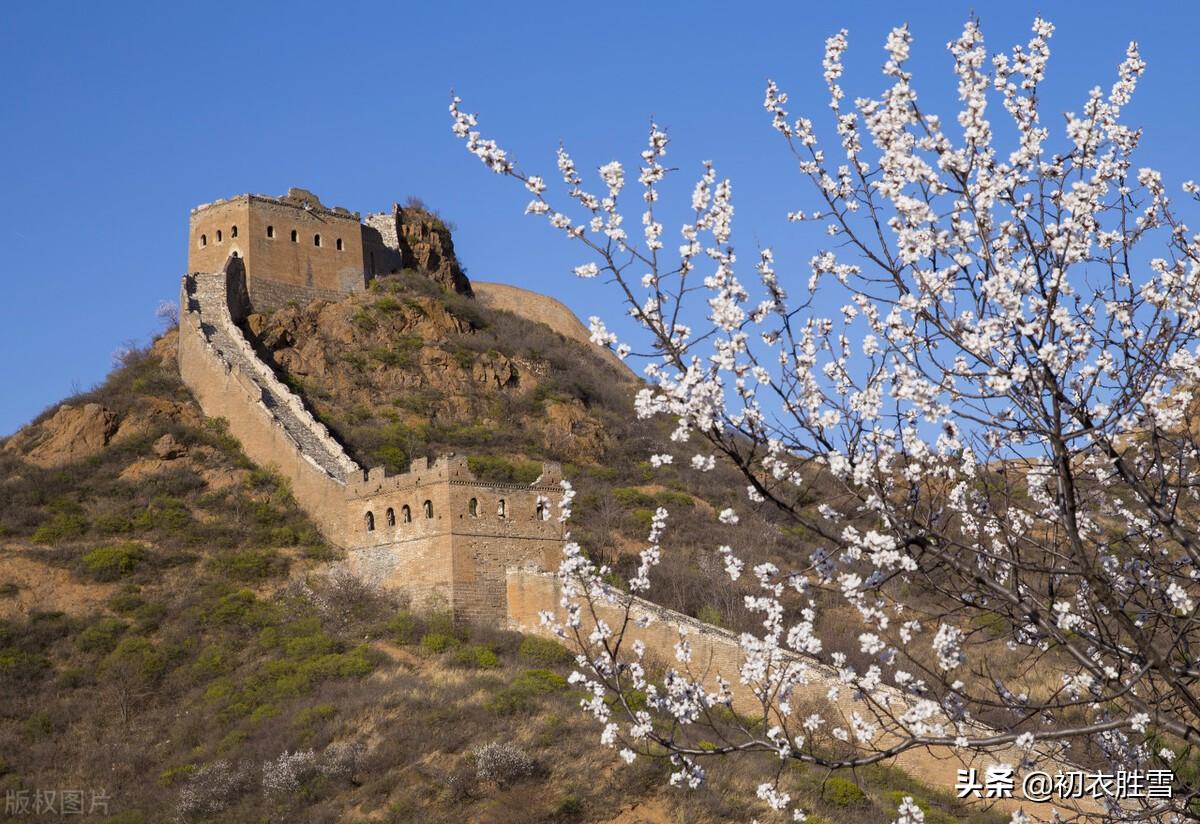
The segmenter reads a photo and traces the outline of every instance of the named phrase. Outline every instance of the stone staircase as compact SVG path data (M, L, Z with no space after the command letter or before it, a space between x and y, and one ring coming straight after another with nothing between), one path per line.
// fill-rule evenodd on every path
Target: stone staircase
M225 365L247 377L261 393L261 403L286 433L301 455L333 479L343 483L352 475L362 471L332 436L326 427L314 418L298 396L280 381L268 365L259 358L239 327L234 322L229 309L227 276L225 272L188 274L185 279L186 311L198 316L200 329L206 342Z

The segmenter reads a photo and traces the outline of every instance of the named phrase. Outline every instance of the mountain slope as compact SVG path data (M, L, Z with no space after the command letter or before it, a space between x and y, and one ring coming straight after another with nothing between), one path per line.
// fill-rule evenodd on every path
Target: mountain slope
M701 791L687 793L665 788L666 762L642 758L630 769L594 743L597 732L566 685L570 657L560 647L493 628L458 626L328 572L340 553L324 542L276 474L252 464L218 421L206 420L178 377L172 331L146 350L131 352L102 386L48 410L0 446L0 792L31 799L38 789L71 787L104 794L107 810L91 820L326 821L744 821L765 811L753 791L769 757L725 763ZM654 506L670 505L673 523L657 595L668 606L734 628L753 625L742 606L743 588L714 573L713 546L733 537L713 514L741 498L736 474L725 468L698 474L671 466L653 473L643 459L666 434L660 425L632 420L632 375L581 338L580 326L549 300L523 318L482 297L474 301L416 271L379 279L369 293L250 317L245 325L263 355L362 463L401 469L413 458L453 449L471 456L476 475L526 481L542 458L560 460L579 491L571 530L591 552L613 563L617 584L643 539ZM977 820L899 773L880 768L859 775L861 789L828 791L818 770L790 769L786 785L831 821L890 822L901 790L921 795L941 821ZM803 543L765 524L750 557L775 557ZM504 741L525 752L492 764L477 749Z

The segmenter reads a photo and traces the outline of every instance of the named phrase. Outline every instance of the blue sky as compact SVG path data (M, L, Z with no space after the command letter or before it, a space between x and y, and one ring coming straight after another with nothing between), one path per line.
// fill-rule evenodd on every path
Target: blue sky
M471 278L516 284L558 297L582 315L617 315L610 291L569 274L584 257L542 222L522 216L526 193L483 169L450 134L446 106L453 87L526 170L551 176L554 150L562 140L586 171L615 157L634 167L650 116L670 130L672 160L687 187L705 158L735 182L735 240L747 262L758 244L776 246L781 277L808 278L803 266L820 241L786 224L784 213L812 203L760 107L767 77L791 92L793 113L825 114L820 64L824 38L843 26L850 31L847 86L850 95L879 93L882 43L890 26L908 21L914 34L912 72L927 107L952 116L953 82L944 46L974 7L993 52L1024 41L1037 10L1056 24L1044 113L1079 107L1091 85L1109 87L1128 40L1138 39L1149 65L1128 120L1146 127L1141 163L1159 167L1173 183L1194 176L1200 55L1192 43L1200 14L1186 4L1034 3L735 3L308 4L23 3L6 5L0 32L0 371L0 433L9 433L57 399L100 381L124 340L145 341L156 328L155 305L175 296L185 266L187 213L194 204L247 191L279 194L295 184L316 191L327 202L367 213L414 194L456 224L455 244Z

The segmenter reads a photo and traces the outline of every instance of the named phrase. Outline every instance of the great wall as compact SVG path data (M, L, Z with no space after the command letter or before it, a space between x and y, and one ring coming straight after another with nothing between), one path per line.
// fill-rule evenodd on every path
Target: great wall
M556 575L564 534L550 507L560 493L561 467L548 461L533 485L491 483L474 478L463 455L444 455L431 464L419 458L405 474L387 475L382 468L362 469L255 351L238 324L252 308L269 308L293 300L334 297L364 289L374 271L361 270L364 261L399 266L406 253L399 206L358 225L358 214L324 207L310 192L294 189L282 198L247 195L193 209L189 269L180 288L179 373L208 417L223 419L250 459L286 477L295 497L330 543L346 552L345 567L371 585L403 591L419 603L434 598L448 606L456 620L481 621L531 634L549 634L541 614L561 614L561 587ZM685 634L693 649L693 666L710 685L720 674L733 684L734 706L742 712L762 711L761 703L740 679L744 656L736 634L635 598L629 612L645 626L635 631L654 659L673 661L675 645ZM912 748L894 757L893 763L933 785L948 789L960 767L1019 762L1025 753L1009 747L971 758L966 750ZM778 665L803 669L808 674L804 695L792 698L829 702L845 715L868 709L832 668L781 650ZM912 707L912 698L885 686L871 696L901 715ZM1047 805L999 799L996 807L1048 813ZM623 617L617 606L600 604L595 617L616 626ZM291 246L311 234L316 254L300 258ZM321 233L331 226L337 235L330 254L321 245ZM277 238L290 257L281 263L272 252ZM996 732L974 724L967 732L985 737ZM500 305L514 305L515 296L501 292ZM1063 766L1053 753L1043 752L1043 760ZM255 244L245 236L257 231L265 243ZM362 245L355 250L347 239L360 237ZM338 252L351 261L349 272ZM452 274L445 285L457 288Z

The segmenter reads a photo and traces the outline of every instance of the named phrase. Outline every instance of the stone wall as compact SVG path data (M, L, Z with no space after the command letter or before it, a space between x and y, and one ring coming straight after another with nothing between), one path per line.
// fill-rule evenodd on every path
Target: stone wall
M362 234L364 260L368 273L373 276L398 272L404 268L405 262L400 247L400 240L398 232L398 222L395 212L398 207L394 206L393 211L368 214L364 219Z
M289 481L296 499L307 511L333 544L342 545L344 537L328 526L340 522L344 503L344 484L304 453L281 419L278 403L269 408L262 376L246 368L239 351L217 336L224 317L232 325L225 299L224 272L209 279L221 282L221 301L201 298L196 291L199 285L196 279L185 278L181 293L179 344L179 367L182 379L195 396L207 416L226 419L231 435L238 439L247 455L261 465L275 468Z
M630 618L650 621L643 629L631 623L625 639L626 649L636 637L646 643L646 658L678 668L682 666L675 659L675 646L684 634L692 648L691 671L713 691L719 675L730 681L735 709L752 717L761 716L764 705L740 679L743 656L737 634L641 599L634 599ZM561 588L556 574L529 568L509 568L506 579L509 628L519 632L556 638L540 621L542 610L562 618ZM929 785L952 793L958 769L976 767L982 775L987 766L998 763L1019 764L1024 753L1010 746L986 754L970 753L945 747L909 749L888 761ZM848 721L840 725L850 730L849 716L856 711L869 720L874 710L843 686L836 701L827 700L830 688L840 683L835 669L796 655L787 655L787 666L801 667L808 675L808 682L790 702L797 710L809 702L821 702ZM1048 818L1051 806L1018 798L996 800L997 808L1009 812L1020 807ZM889 702L895 714L902 714L911 700L898 690L885 687L873 694L876 700ZM1051 750L1038 748L1043 755L1038 768L1048 771L1079 769ZM622 625L623 613L617 605L602 604L597 607L598 617L614 628ZM976 724L967 733L975 737L999 732ZM595 626L586 614L582 631L585 637Z

